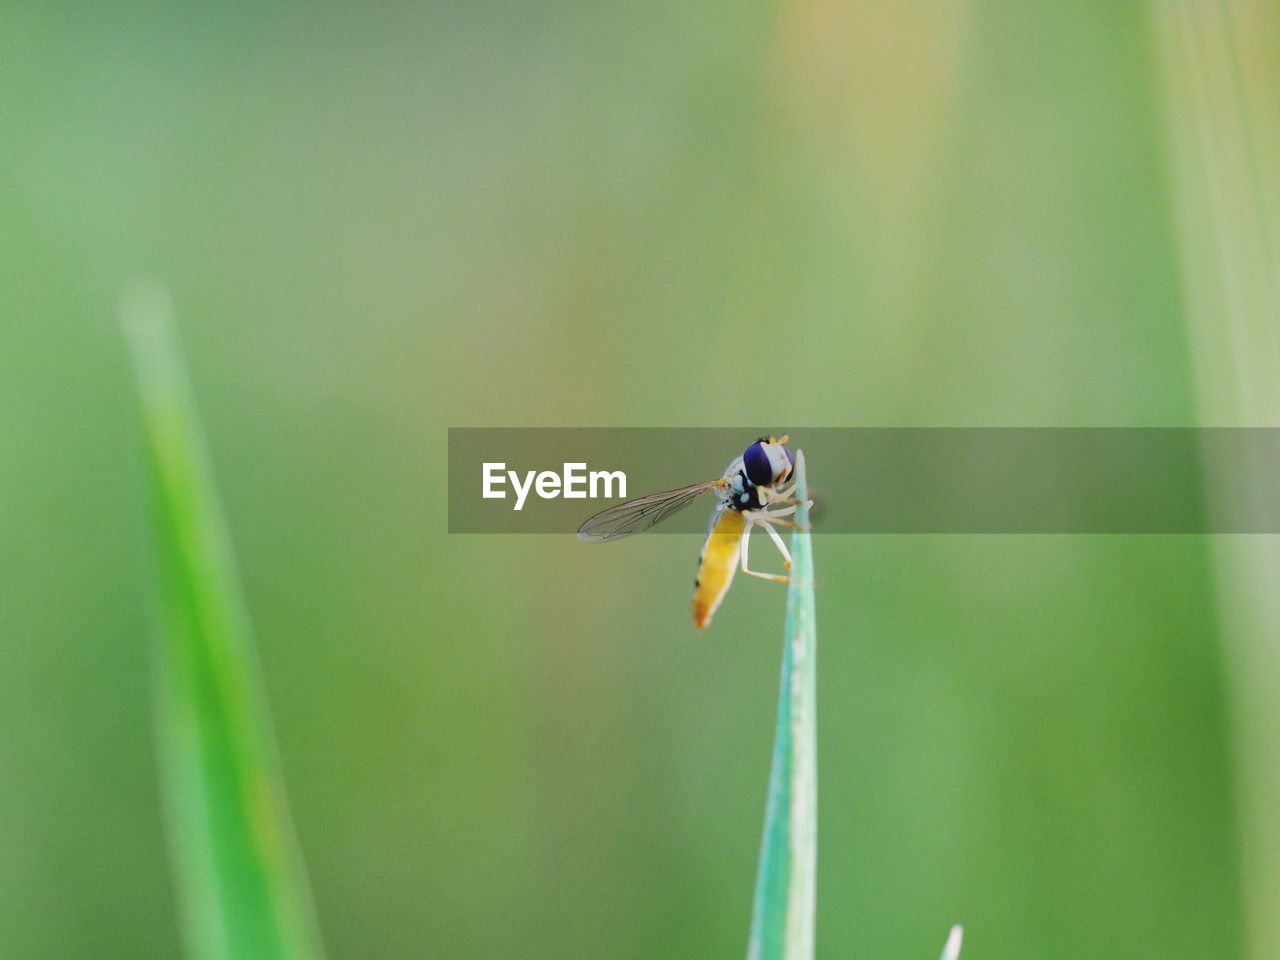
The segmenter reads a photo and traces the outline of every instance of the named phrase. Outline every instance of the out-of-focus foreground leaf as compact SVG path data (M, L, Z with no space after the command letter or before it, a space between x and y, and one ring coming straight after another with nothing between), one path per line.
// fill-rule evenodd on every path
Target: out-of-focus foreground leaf
M1200 423L1212 426L1274 426L1280 405L1280 128L1280 20L1273 3L1152 1L1149 5L1158 61L1163 67L1170 194L1177 230L1186 319ZM1275 586L1280 575L1280 544L1274 536L1211 537L1229 706L1247 957L1280 957L1280 764L1280 713L1274 708L1280 683L1280 609ZM1207 474L1210 495L1246 498L1236 507L1264 514L1275 505L1275 491L1263 481L1241 486L1246 476L1221 477Z
M163 288L141 285L127 291L121 302L121 320L133 357L141 409L154 558L156 724L161 787L185 941L193 960L313 960L323 955L308 887L287 809L248 618L184 364L173 332L169 300Z

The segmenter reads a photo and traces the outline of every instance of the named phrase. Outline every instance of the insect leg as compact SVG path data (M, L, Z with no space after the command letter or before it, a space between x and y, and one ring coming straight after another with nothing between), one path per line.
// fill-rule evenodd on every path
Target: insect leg
M775 504L793 507L799 505L800 501L793 497L776 497L768 501L769 506ZM814 500L809 500L805 502L809 508L813 508Z
M765 519L761 522L766 522L789 528L797 528L798 524L792 520L783 518L788 517L794 513L797 508L796 504L775 510L764 507L761 512Z
M759 521L749 518L741 539L740 560L741 569L743 573L763 579L783 583L789 583L788 577L784 576L754 571L748 568L748 558L749 537L753 524ZM760 524L768 529L767 524ZM776 533L770 532L776 537Z
M785 568L790 569L792 563L790 554L780 535L776 531L768 520L758 520L757 523L765 529L784 558Z

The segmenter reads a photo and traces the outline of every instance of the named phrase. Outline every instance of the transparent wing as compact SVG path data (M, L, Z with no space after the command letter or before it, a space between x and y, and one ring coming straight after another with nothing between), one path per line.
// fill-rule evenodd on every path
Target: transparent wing
M606 542L644 531L686 506L703 493L714 490L722 490L728 486L728 480L724 478L718 479L646 496L607 508L588 519L578 530L578 538L586 542Z

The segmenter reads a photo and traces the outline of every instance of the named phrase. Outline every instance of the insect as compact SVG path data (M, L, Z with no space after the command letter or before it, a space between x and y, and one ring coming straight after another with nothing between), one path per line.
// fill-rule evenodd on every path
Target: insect
M780 552L789 571L792 557L774 525L793 526L793 522L785 518L796 511L793 456L784 437L763 437L749 445L742 454L730 462L722 477L614 505L589 518L579 529L578 537L585 542L606 542L648 530L706 492L714 492L721 498L712 513L706 540L700 554L693 598L693 620L698 629L707 626L728 590L738 567L746 574L774 582L788 583L786 576L755 571L748 567L749 536L755 525L765 529Z

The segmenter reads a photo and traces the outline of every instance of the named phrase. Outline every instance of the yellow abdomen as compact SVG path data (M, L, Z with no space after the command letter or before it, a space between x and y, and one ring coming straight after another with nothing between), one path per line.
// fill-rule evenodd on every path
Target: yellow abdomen
M746 522L741 513L734 510L724 509L714 524L703 547L698 568L693 599L693 618L696 627L703 628L708 624L728 590L738 566L741 540Z

